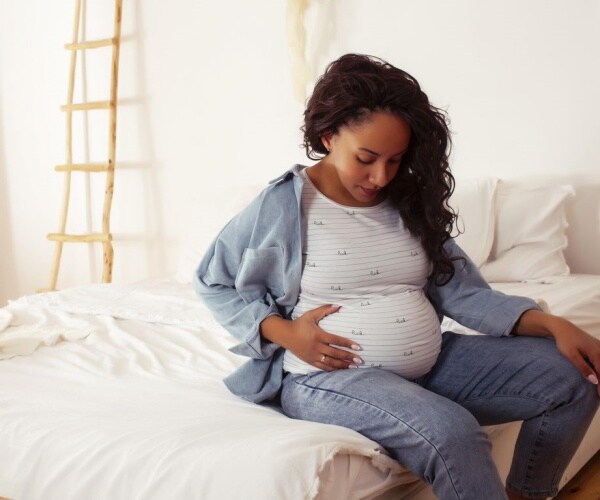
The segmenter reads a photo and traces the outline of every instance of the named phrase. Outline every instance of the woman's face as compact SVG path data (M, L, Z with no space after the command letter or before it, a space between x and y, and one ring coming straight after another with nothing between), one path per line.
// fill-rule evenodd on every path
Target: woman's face
M341 204L352 206L374 206L384 198L383 188L394 178L400 167L403 155L409 146L411 131L409 126L401 117L385 112L373 112L367 120L360 123L341 127L336 134L322 137L323 144L330 152L320 163L323 173L318 186L328 197Z

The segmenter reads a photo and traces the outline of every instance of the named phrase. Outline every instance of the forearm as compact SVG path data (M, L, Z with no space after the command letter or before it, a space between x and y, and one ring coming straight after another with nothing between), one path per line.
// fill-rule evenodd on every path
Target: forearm
M539 311L531 309L524 312L520 317L512 331L513 335L529 336L550 337L555 338L562 331L566 330L564 327L572 324L564 318Z
M290 337L292 326L292 321L285 319L278 315L271 315L263 320L260 325L260 333L263 338L282 347L287 348L287 341Z

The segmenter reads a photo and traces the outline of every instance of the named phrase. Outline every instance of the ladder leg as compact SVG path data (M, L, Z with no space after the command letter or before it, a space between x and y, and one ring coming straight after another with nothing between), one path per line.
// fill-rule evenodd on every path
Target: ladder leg
M113 252L112 242L111 241L103 243L103 274L102 279L103 283L110 283L112 279Z
M71 179L71 172L65 172L63 191L63 198L59 228L59 233L64 233L66 229L66 225L69 207ZM49 285L49 290L55 290L56 287L62 254L63 242L55 242L55 250ZM72 163L72 114L69 110L66 115L66 146L65 155L68 164ZM75 75L77 59L77 52L72 50L70 60L70 70L67 103L72 104L73 100ZM78 43L81 14L81 0L76 0L74 17L72 35L72 43Z
M106 178L105 195L103 207L102 230L105 233L110 234L110 217L114 187L114 171L116 156L116 131L117 109L118 81L118 77L120 46L121 30L122 0L115 0L114 21L114 31L113 38L115 42L112 49L111 83L110 100L111 104L109 121L108 144L109 157ZM112 243L109 240L104 246L104 257L103 276L102 281L106 283L112 281L113 251Z

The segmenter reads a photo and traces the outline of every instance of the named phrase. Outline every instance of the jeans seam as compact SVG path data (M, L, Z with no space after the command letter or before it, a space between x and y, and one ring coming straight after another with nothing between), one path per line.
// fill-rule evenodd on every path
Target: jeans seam
M516 487L513 482L509 483L507 479L506 487L520 494L532 495L545 495L545 497L550 496L554 496L558 490L557 486L555 483L555 475L554 473L551 482L550 489L540 490L533 490L526 486ZM534 457L534 451L539 447L540 439L544 434L543 429L547 424L547 419L548 415L545 411L541 416L541 420L536 439L527 460L526 471L530 470L533 462L538 459ZM525 481L529 481L531 477L527 471L525 474Z
M465 403L478 400L487 399L490 397L518 397L524 399L532 400L539 403L540 402L551 406L555 406L556 404L554 401L545 399L537 396L527 394L515 393L489 393L485 394L480 394L474 397L468 398L463 400Z
M555 496L558 491L556 488L548 490L540 490L522 489L518 487L514 486L514 484L507 481L506 484L506 488L512 492L523 496L528 495L545 495L539 498L546 498L550 496Z
M487 399L491 396L496 397L515 397L534 401L538 403L542 403L551 406L557 406L554 401L530 394L514 393L490 393L486 394L481 394L472 398L466 399L465 402L468 402ZM526 469L529 470L536 459L534 456L534 451L539 447L540 437L541 439L540 433L543 433L543 428L546 424L547 410L540 414L542 418L536 439L528 457ZM553 494L554 489L543 491L533 491L529 489L516 488L515 489L511 483L511 489L517 492L531 494L538 494L542 495L547 493L549 495ZM530 475L526 472L526 480L530 479ZM551 488L555 488L553 477Z
M441 459L448 473L449 478L453 488L458 498L461 498L457 490L452 476L450 472L450 468L445 459L437 447L428 439L424 435L409 424L405 422L391 413L367 401L335 391L336 390L325 389L308 385L297 380L293 380L294 383L303 387L317 391L321 391L341 396L350 400L359 402L376 409L392 417L392 418L406 426L421 437L424 440L433 448Z

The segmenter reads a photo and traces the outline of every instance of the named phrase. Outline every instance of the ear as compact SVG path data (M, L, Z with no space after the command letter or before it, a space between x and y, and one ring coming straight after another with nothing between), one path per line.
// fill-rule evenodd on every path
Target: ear
M332 144L333 133L329 132L321 136L321 141L326 150L330 152Z

